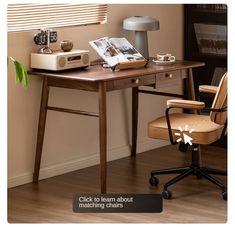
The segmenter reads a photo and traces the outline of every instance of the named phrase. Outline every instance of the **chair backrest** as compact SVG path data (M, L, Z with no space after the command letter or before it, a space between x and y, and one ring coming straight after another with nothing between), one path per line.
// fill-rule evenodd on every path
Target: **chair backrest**
M217 109L221 109L227 106L227 72L226 72L221 79L219 84L217 92L213 101L212 108ZM221 125L225 124L225 123L227 119L227 111L223 112L212 112L211 110L210 116L211 120L216 123Z

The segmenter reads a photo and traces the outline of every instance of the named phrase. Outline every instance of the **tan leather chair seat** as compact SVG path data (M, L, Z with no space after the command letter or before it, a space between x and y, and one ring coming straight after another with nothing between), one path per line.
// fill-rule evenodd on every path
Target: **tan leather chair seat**
M175 140L181 137L174 135L175 132L181 132L177 127L185 128L185 125L188 125L188 130L184 133L189 136L193 139L191 143L198 144L210 144L214 142L219 139L223 129L223 125L217 124L211 121L210 116L202 115L191 114L177 113L170 114L170 119L174 140ZM169 140L169 135L165 116L164 116L149 122L148 132L148 136L151 138L158 139ZM193 133L189 133L190 129L194 129ZM182 139L183 142L183 136Z

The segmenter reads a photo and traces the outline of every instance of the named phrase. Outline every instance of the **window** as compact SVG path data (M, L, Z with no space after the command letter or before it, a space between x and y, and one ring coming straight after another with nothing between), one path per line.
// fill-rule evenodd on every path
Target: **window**
M92 24L102 24L107 22L107 4L8 4L8 32L19 31L23 31L44 28L55 28L68 26L72 26Z

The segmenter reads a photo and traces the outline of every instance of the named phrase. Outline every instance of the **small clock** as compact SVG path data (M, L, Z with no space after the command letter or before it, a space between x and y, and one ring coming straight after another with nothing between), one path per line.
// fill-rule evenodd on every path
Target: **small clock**
M34 39L33 39L36 45L40 45L41 46L38 51L39 53L50 54L54 52L50 49L50 43L54 43L57 42L57 32L50 29L40 29L40 32L34 35Z
M34 35L34 41L36 45L38 45L42 46L43 45L47 45L48 31L49 30L40 30L40 32ZM57 42L57 32L55 31L50 31L50 43L54 43Z

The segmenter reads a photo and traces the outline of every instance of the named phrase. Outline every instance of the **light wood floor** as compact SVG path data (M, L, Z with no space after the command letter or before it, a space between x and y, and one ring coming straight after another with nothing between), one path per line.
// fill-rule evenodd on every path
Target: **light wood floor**
M11 223L111 223L225 223L227 219L227 202L222 199L220 190L205 179L198 179L194 176L190 176L182 181L170 187L174 197L170 200L164 200L162 213L147 214L145 213L130 213L126 214L116 213L105 213L85 214L73 213L72 208L72 198L74 193L99 193L99 165L88 168L47 179L41 181L37 184L32 183L10 189L8 193L8 221ZM152 169L183 166L189 163L191 152L183 153L178 151L176 146L168 146L139 154L135 158L129 157L110 162L108 164L108 193L161 193L163 183L173 177L172 175L164 176L160 176L160 185L157 187L151 187L148 182L149 174ZM226 169L226 149L209 146L207 147L202 147L202 157L204 166ZM226 183L226 177L218 177L222 182Z

